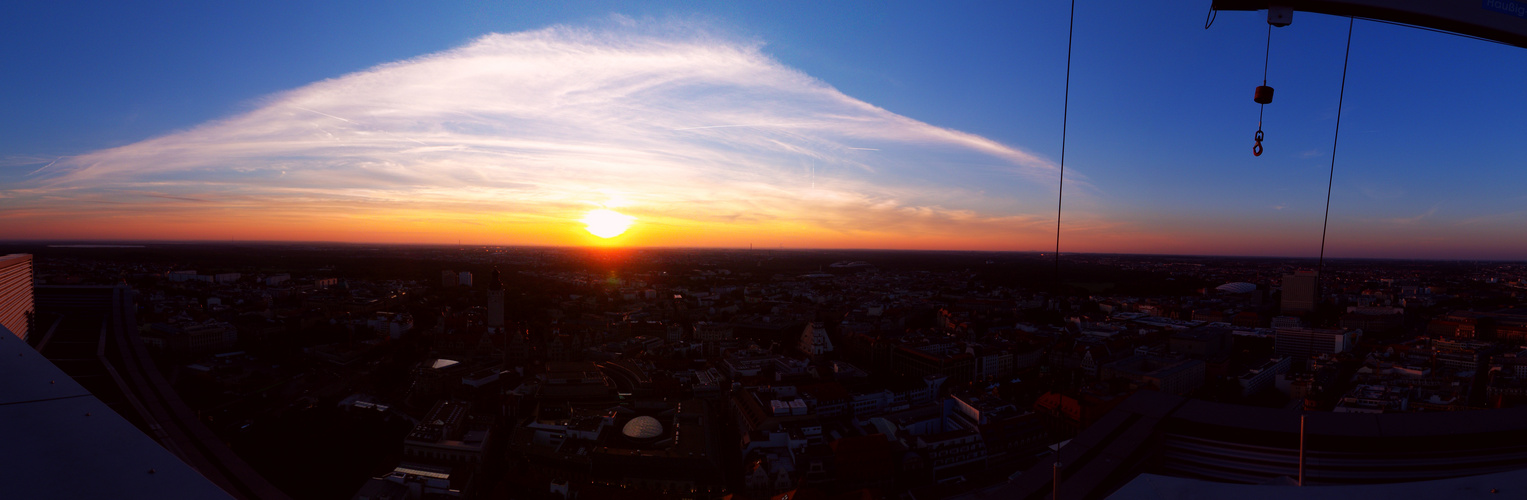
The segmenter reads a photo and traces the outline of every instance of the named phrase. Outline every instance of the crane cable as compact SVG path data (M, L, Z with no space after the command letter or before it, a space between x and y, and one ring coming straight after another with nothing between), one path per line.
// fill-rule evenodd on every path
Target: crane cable
M1062 143L1059 170L1060 176L1057 197L1057 226L1054 259L1055 278L1054 282L1056 293L1060 292L1060 253L1061 217L1063 210L1064 166L1068 120L1069 92L1069 84L1071 71L1072 45L1074 33L1074 22L1075 0L1071 0L1070 17L1068 23L1068 37L1065 84L1063 108Z
M1063 209L1064 163L1066 149L1069 103L1069 86L1071 70L1072 50L1074 35L1075 0L1071 0L1069 15L1066 70L1063 105L1062 143L1059 170L1059 185L1057 195L1057 218L1056 239L1054 260L1055 270L1054 284L1058 309L1061 289L1060 254L1061 217ZM1056 499L1060 498L1060 490L1063 465L1059 449L1056 451L1052 465L1051 499Z
M1273 26L1270 22L1268 28L1266 46L1264 56L1264 79L1261 87L1258 88L1259 92L1259 111L1258 128L1254 136L1255 143L1253 149L1254 156L1260 156L1263 152L1263 148L1262 144L1264 137L1262 129L1263 120L1266 102L1261 102L1260 97L1260 90L1267 87L1267 83L1268 69L1270 61L1270 40ZM1268 99L1270 103L1270 94Z
M1320 251L1317 269L1317 292L1318 288L1318 282L1323 271L1324 253L1329 217L1332 187L1334 180L1334 168L1339 137L1341 113L1344 96L1345 83L1350 55L1350 45L1352 37L1354 19L1349 16L1349 31L1347 39L1339 95L1332 149L1330 172L1328 178L1328 188L1326 202L1325 213L1323 221Z

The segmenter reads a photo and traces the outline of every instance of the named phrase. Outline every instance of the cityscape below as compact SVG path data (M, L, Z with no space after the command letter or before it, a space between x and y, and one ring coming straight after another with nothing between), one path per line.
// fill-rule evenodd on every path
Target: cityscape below
M1064 498L1153 498L1150 483L1207 496L1248 494L1221 488L1301 484L1334 496L1404 482L1410 494L1442 495L1523 484L1527 451L1527 262L1344 260L1315 260L1225 257L847 250L739 250L144 242L2 245L0 322L111 411L156 443L233 498L696 498L1046 498L1058 489ZM57 399L32 397L13 410Z
M0 108L0 499L459 500L1274 500L1527 498L1527 169L1520 168L1527 101L1484 89L1527 79L1527 0L1396 2L1361 0L1157 2L382 2L20 2L0 17L0 63L8 71Z

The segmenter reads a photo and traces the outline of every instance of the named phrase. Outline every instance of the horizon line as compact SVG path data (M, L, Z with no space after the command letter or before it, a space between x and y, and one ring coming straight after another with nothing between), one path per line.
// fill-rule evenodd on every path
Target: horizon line
M730 250L757 251L842 251L975 253L1030 254L1046 256L1055 252L1044 250L920 249L821 247L798 247L664 246L630 245L625 246L579 245L496 244L488 243L430 243L362 242L308 240L168 240L145 239L0 239L0 245L114 244L147 244L170 245L247 244L262 245L285 244L356 246L436 247L492 247L550 249L607 250ZM1277 259L1286 260L1318 260L1315 256L1307 257L1268 255L1198 254L1132 252L1059 252L1062 255L1109 256L1137 256L1160 257ZM1527 262L1527 259L1410 257L1334 257L1326 260L1363 260L1445 262L1449 261L1496 262Z

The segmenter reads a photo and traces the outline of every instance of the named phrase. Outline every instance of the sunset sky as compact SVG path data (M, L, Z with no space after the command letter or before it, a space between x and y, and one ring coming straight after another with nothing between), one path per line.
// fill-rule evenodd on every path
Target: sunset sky
M560 245L1048 250L1054 245L1069 2L1000 4L704 2L449 3L258 3L238 5L37 2L6 7L0 38L0 240L252 240ZM1268 84L1278 89L1264 120L1267 154L1251 156L1267 32L1264 13L1222 12L1209 30L1203 28L1208 2L1080 2L1077 10L1061 251L1308 256L1318 251L1348 20L1297 12L1292 26L1273 30ZM1527 49L1358 20L1355 28L1332 198L1328 257L1527 258L1527 111ZM630 228L609 239L592 234L594 220Z

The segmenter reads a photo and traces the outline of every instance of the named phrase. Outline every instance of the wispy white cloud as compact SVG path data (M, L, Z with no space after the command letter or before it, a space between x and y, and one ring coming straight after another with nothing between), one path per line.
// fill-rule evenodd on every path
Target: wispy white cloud
M133 144L55 160L29 180L2 186L7 206L35 213L62 210L59 200L130 201L148 198L238 209L296 210L364 210L387 205L458 214L489 213L514 218L558 218L617 197L628 210L681 222L782 220L848 233L873 229L938 232L961 228L1020 228L1050 220L1055 166L1036 154L974 134L933 126L857 100L766 55L758 42L719 35L704 26L681 21L641 21L617 17L614 28L553 27L536 31L484 36L464 46L315 83L266 98L252 111ZM138 206L146 212L179 208L145 201Z

